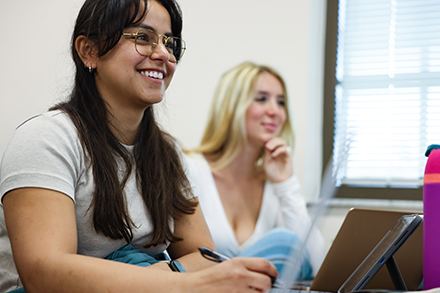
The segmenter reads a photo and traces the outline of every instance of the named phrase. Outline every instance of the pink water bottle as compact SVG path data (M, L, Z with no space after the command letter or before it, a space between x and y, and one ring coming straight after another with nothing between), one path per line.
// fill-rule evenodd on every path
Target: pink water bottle
M428 158L425 170L423 192L423 208L424 212L423 235L423 278L424 276L423 287L424 290L440 287L440 145L430 145L425 154Z

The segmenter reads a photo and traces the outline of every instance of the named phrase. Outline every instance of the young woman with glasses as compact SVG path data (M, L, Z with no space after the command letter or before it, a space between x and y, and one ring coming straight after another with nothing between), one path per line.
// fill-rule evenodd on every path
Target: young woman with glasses
M210 117L201 144L198 148L189 151L190 172L192 180L210 231L218 251L230 257L241 256L261 256L269 259L276 264L279 273L286 264L294 265L295 259L302 259L302 268L296 276L300 279L311 279L320 267L326 251L323 238L317 227L312 227L306 246L303 248L311 223L303 196L301 195L299 182L293 171L290 149L293 144L293 134L288 108L288 99L285 83L281 76L272 68L247 62L233 68L224 74L218 85L211 108Z
M277 275L276 268L266 260L254 258L234 259L217 265L203 258L198 251L199 246L214 247L200 208L185 174L182 156L173 139L159 128L154 117L153 105L161 101L185 49L185 42L181 39L182 21L179 6L172 0L86 0L79 13L72 37L71 51L76 68L74 86L69 100L53 107L47 112L31 119L19 126L3 157L1 168L1 196L4 214L0 215L0 291L4 292L24 285L27 292L228 292L269 291L272 277ZM175 263L171 264L157 260L165 248ZM185 269L187 274L171 272Z

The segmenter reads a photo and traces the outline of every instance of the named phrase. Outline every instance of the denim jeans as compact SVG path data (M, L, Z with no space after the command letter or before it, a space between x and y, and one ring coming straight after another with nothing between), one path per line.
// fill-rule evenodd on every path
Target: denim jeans
M272 262L276 267L280 275L286 270L292 270L292 266L296 264L301 266L297 271L299 272L294 277L298 280L310 280L313 278L312 273L312 268L309 254L303 246L303 243L297 235L289 230L284 228L275 228L238 256L243 257L260 257L265 258Z

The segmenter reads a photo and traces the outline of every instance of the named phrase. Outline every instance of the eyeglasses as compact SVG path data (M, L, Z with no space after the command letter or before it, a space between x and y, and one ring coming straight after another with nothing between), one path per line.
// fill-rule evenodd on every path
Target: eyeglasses
M123 36L133 37L135 40L135 48L138 53L143 56L150 56L154 52L158 45L160 41L160 37L162 37L162 42L165 47L171 56L169 62L178 63L182 57L186 49L186 44L184 40L180 38L172 36L169 37L165 35L159 35L151 29L140 28L136 33L123 33Z

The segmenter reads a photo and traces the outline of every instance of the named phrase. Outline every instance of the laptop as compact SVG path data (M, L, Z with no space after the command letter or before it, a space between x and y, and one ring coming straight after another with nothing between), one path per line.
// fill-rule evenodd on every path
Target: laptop
M327 254L321 267L307 290L327 292L338 292L346 282L358 278L368 282L363 289L376 289L395 290L395 286L386 265L382 265L372 278L367 279L365 274L354 274L359 266L370 254L387 234L391 230L396 227L400 219L405 215L414 214L409 212L370 209L352 208L348 213ZM397 251L393 256L408 291L416 291L421 284L423 271L423 230L418 223L412 235L405 235L406 240L400 248L396 247ZM298 292L297 289L284 292Z

